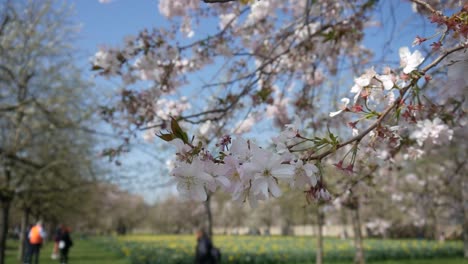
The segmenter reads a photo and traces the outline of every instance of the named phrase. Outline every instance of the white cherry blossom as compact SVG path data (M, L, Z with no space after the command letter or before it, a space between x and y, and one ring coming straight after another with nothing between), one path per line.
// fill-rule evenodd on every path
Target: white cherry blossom
M393 76L389 74L390 75L376 75L376 78L381 81L383 86L385 90L391 90L393 88L394 84L393 80Z
M345 110L347 109L347 105L349 104L350 100L351 99L346 98L342 98L341 101L343 103L340 107L340 110L334 112L330 112L329 116L332 117L333 117L339 114Z
M225 176L224 171L224 166L218 163L216 163L211 160L205 160L207 161L202 161L203 167L205 172L213 177L214 180L212 181L207 182L206 186L211 192L215 192L218 187L218 186L222 186L227 189L230 185L230 180Z
M411 53L408 47L401 47L399 50L400 60L400 64L402 68L403 66L403 73L408 74L412 72L414 70L424 61L424 57L422 55L420 51L416 50L415 52Z
M424 143L429 140L434 144L438 145L442 144L451 140L453 135L453 130L449 128L446 124L444 124L440 118L436 118L432 121L428 119L421 121L417 121L417 128L410 136L410 138L415 139L419 146L423 146Z
M226 188L226 191L233 193L242 192L243 187L245 184L245 180L243 180L243 174L239 161L239 159L233 156L227 156L224 160L223 173L227 178L229 180L229 184Z
M177 183L177 189L182 196L186 198L191 199L198 201L205 201L207 197L206 189L205 188L207 184L212 184L214 180L213 176L209 174L204 171L204 166L203 162L196 158L190 163L181 162L176 168L174 168L171 173L173 177L174 176Z
M252 162L245 165L244 172L252 178L252 190L255 195L261 194L266 197L272 196L274 197L278 197L282 194L277 182L278 179L289 180L294 176L294 166L287 164L281 164L281 156L266 150L260 149L252 149L253 154Z
M315 174L318 170L316 166L310 163L303 164L305 163L301 159L296 162L292 164L295 166L294 171L294 176L290 184L292 188L298 188L296 189L303 188L309 186L315 186L317 183L317 178Z
M354 102L357 102L358 99L361 94L362 90L366 87L369 86L372 80L376 75L376 73L372 67L371 69L369 69L361 76L357 78L355 78L355 84L351 89L351 93L355 93Z

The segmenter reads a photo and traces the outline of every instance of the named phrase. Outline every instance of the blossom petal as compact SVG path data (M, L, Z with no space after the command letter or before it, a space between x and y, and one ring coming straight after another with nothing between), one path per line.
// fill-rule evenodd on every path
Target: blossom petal
M207 197L207 195L204 186L200 185L194 185L192 188L192 194L193 198L197 201L206 201Z
M258 178L260 179L255 179L252 183L252 190L254 194L262 194L268 197L268 182L263 178Z
M271 169L271 174L275 177L285 179L289 179L293 177L294 173L294 166L287 164L280 164Z
M225 187L229 187L231 183L227 177L223 176L219 176L215 178L216 181L220 183Z
M274 179L270 177L268 180L268 187L273 197L277 197L281 196L282 192L278 185Z
M332 117L333 117L341 113L342 112L344 111L342 110L337 110L339 111L331 112L330 112L329 116Z

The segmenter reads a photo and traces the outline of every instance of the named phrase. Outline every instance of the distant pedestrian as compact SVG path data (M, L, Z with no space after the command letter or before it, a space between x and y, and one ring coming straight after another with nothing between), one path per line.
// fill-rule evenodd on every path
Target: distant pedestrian
M39 262L40 249L44 240L46 236L46 234L42 225L42 221L38 221L36 225L33 226L30 230L28 234L29 246L28 255L27 253L26 262L28 264L38 264ZM33 263L33 259L34 257L34 261Z
M60 263L63 264L67 264L68 262L68 256L69 250L73 245L73 243L70 234L70 228L63 226L62 227L61 232L58 234L60 235L59 239L58 246L60 253Z
M23 250L22 256L23 258L23 262L27 264L29 261L30 255L29 257L30 251L30 246L31 248L29 237L29 233L33 226L34 225L28 225L24 233Z
M195 261L196 264L216 264L220 263L221 254L220 253L219 249L214 247L210 238L206 233L204 230L198 230L196 234L197 238Z
M445 242L446 237L444 232L441 232L439 236L438 241L441 243Z
M53 251L51 257L54 261L55 260L59 259L59 241L61 236L62 228L63 230L63 225L59 225L55 231L54 238L54 244Z

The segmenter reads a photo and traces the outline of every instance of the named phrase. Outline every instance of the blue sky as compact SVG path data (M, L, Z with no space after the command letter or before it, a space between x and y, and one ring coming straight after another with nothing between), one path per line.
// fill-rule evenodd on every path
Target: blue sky
M75 6L75 21L82 26L75 46L80 50L79 63L86 75L91 76L89 58L102 46L121 46L125 37L129 35L135 35L144 28L165 27L170 23L158 13L158 0L114 0L104 5L97 0L69 0ZM416 34L421 34L421 30L414 30L414 28L422 23L423 19L416 17L409 7L408 1L387 0L380 2L376 19L383 21L383 25L371 27L367 30L364 45L374 50L376 59L384 58L386 61L398 63L398 47L403 46L410 46ZM127 168L129 175L143 175L140 182L144 182L154 174L158 174L158 162L141 151L133 156L133 165ZM138 188L138 183L131 190L136 190L149 201L155 200L160 195L168 192L156 191L149 188ZM205 26L200 26L194 38L206 35L207 31ZM100 89L113 86L101 79L96 80ZM148 172L137 170L132 172L132 168L141 168L145 164L154 164L148 166ZM141 146L146 149L155 149L154 145ZM385 47L385 43L390 39L391 41ZM431 34L429 30L427 35Z
M81 24L81 31L79 40L77 44L79 48L90 55L94 54L100 45L114 46L120 45L124 37L128 35L134 35L144 28L149 28L157 26L164 26L168 22L158 14L157 1L151 0L141 0L137 1L125 0L116 0L107 4L102 4L95 0L75 0L71 2L75 5L76 19L77 23Z
M75 13L74 21L79 24L81 29L75 44L77 49L80 51L78 58L78 64L82 68L85 75L93 79L94 73L90 71L91 66L90 59L101 46L121 46L125 37L129 35L134 35L144 28L158 27L167 25L167 20L158 14L157 1L143 0L134 1L128 0L115 0L107 4L102 4L95 0L72 0L68 1L73 4ZM123 187L128 189L143 196L147 201L151 202L168 193L174 191L165 189L158 189L156 190L152 187L165 180L158 182L162 177L160 167L161 162L150 156L144 153L154 151L154 145L146 144L136 147L130 155L122 157L124 166L116 168L113 164L108 166L112 169L112 174L118 174L119 181ZM99 77L94 79L97 87L105 94L111 94L113 90L118 87L113 87L113 83ZM150 182L153 178L155 182ZM104 163L108 161L103 159Z

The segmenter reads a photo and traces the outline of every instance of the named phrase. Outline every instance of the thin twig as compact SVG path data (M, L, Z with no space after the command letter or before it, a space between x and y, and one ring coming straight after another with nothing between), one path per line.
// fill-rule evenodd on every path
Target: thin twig
M433 7L428 3L424 1L420 0L410 0L410 1L420 5L424 7L433 13L441 13L439 12Z
M238 0L203 0L203 2L208 3L225 3L237 1Z

